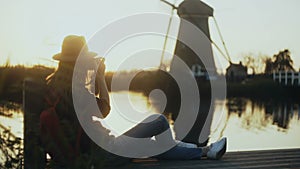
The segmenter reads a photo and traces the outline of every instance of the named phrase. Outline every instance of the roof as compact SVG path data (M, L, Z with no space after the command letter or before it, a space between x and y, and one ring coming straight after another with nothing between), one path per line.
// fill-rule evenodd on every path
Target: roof
M230 63L229 67L225 70L234 69L245 70L246 72L247 68L247 67L242 65L241 63L238 64Z
M185 0L179 5L178 10L178 14L179 16L184 15L196 15L209 16L213 16L213 8L209 6L203 2L199 0Z

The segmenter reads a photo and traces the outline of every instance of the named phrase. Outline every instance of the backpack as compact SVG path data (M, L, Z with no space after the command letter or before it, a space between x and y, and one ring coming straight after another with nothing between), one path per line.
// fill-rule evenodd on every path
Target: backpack
M56 107L59 102L61 97L53 90L50 90L49 94L51 98L56 98L52 101L47 97L44 98L49 106L41 112L40 117L40 121L41 141L43 146L45 150L51 157L51 161L54 165L67 166L74 166L74 161L79 158L80 143L83 131L80 126L77 133L76 141L76 145L70 145L65 134L62 129L59 118L56 111Z
M66 167L74 169L85 169L94 167L95 168L102 168L106 165L112 166L114 165L118 166L126 164L130 161L130 159L117 156L106 151L97 145L93 141L87 140L91 147L91 152L87 153L81 153L80 150L81 143L85 144L84 143L87 136L83 131L80 125L77 133L76 142L74 146L69 144L65 133L64 133L60 124L60 120L58 116L56 111L57 105L60 101L61 97L53 90L50 89L49 96L45 98L46 101L49 106L41 112L40 117L40 122L41 140L44 148L46 152L50 155L52 160L50 165L53 169L57 166L65 168ZM110 108L106 102L100 99L99 103L102 111L109 111ZM48 98L52 97L52 101Z

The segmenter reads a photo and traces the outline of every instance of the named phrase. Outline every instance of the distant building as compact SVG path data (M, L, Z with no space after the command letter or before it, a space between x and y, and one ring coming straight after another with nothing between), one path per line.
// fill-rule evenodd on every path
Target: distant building
M239 82L245 80L247 76L247 67L242 65L241 61L239 64L230 63L230 65L226 70L226 77L228 81L234 81Z

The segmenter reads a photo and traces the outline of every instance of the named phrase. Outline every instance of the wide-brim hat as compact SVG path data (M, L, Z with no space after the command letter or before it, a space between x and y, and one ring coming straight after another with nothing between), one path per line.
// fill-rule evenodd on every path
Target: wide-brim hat
M53 57L54 60L69 62L73 62L76 61L79 55L84 55L82 56L86 59L93 59L96 55L97 57L97 53L89 51L87 46L85 38L82 36L72 35L70 35L64 38L61 50L61 53L55 54Z

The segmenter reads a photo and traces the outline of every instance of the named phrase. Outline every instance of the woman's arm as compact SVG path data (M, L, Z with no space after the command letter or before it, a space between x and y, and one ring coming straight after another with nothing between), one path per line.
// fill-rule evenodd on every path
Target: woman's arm
M107 87L105 79L105 69L106 67L104 63L104 59L102 59L99 64L96 78L97 83L96 84L99 91L100 99L98 101L98 105L100 109L103 116L104 117L105 117L109 114L110 108L110 101Z

